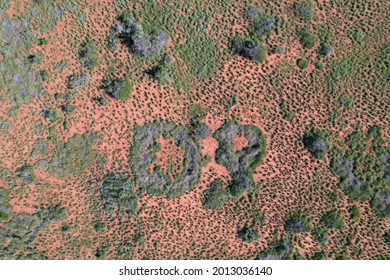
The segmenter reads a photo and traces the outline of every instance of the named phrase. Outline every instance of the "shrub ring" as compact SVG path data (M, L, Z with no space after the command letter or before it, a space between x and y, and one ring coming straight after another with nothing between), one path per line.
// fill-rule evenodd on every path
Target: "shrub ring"
M194 188L199 182L201 174L201 154L198 146L192 137L191 132L186 128L172 123L154 122L144 126L136 128L134 143L131 153L131 164L137 183L144 190L153 195L166 196L169 198L175 198L180 196ZM160 137L176 139L179 147L186 151L183 171L173 179L162 171L158 165L152 172L152 167L157 161L157 157L156 153L161 150L161 146L159 142Z

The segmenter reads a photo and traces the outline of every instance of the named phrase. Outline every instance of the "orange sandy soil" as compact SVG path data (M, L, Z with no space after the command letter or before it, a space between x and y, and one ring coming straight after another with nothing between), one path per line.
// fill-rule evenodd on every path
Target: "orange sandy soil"
M259 65L237 56L231 58L213 79L201 84L186 95L169 85L159 85L147 78L135 83L133 97L127 104L111 99L109 106L100 106L95 99L106 95L104 91L98 88L110 67L114 67L117 73L126 74L125 68L111 62L118 60L130 68L135 58L122 44L114 54L103 47L108 32L121 10L116 8L113 0L92 1L84 8L90 16L83 26L72 14L66 14L50 35L50 44L36 47L35 51L44 54L44 67L50 74L50 79L45 85L49 93L47 97L20 107L20 116L13 120L6 114L14 105L4 102L0 102L0 117L8 118L12 125L10 133L1 135L0 163L2 167L15 171L26 163L36 166L42 158L32 159L31 153L38 139L47 137L47 130L42 137L34 133L34 125L39 122L55 127L61 140L66 141L76 134L99 132L102 140L94 148L99 154L107 157L108 163L104 170L97 168L99 157L83 176L62 180L36 168L37 184L26 185L18 180L18 186L10 189L4 180L0 180L0 187L9 189L12 207L16 213L35 213L39 207L60 204L70 212L69 217L64 221L51 225L48 230L40 232L35 243L38 249L54 259L95 259L96 249L109 246L106 258L114 258L121 243L132 240L134 234L141 231L146 242L137 245L131 257L137 259L253 259L276 240L289 236L283 228L285 218L299 209L309 212L315 225L323 213L335 208L340 209L347 224L346 234L330 229L329 245L324 249L313 238L309 232L294 236L295 249L306 258L323 249L330 254L343 251L347 233L353 233L356 239L353 248L365 250L363 258L371 258L384 251L380 235L372 233L371 224L380 225L375 232L385 232L390 226L390 221L380 221L368 203L357 203L348 198L337 185L338 180L329 170L329 158L324 162L315 161L303 146L301 138L312 123L318 128L332 130L340 139L354 131L357 122L365 131L374 124L383 126L385 135L389 136L389 116L373 115L359 107L354 108L348 113L359 118L349 120L350 125L343 129L337 124L330 126L331 105L326 94L306 94L314 88L307 77L315 71L313 65L306 71L289 71L290 76L277 87L268 83L265 77L274 74L288 62L293 65L303 51L301 45L292 36L284 45L289 51L284 55L269 55L267 63ZM262 185L254 195L254 203L248 196L230 201L226 207L218 211L206 210L203 206L204 194L212 182L219 178L226 182L232 180L229 171L215 162L215 153L219 143L212 137L201 141L202 154L210 156L211 160L202 170L201 182L194 190L174 200L147 195L141 197L139 203L140 215L136 218L125 216L107 216L100 205L100 180L110 172L126 172L130 174L129 157L136 125L143 125L155 120L170 121L184 125L189 123L188 113L194 101L193 95L206 113L205 121L215 132L228 118L260 127L267 137L267 155L262 165L257 168L253 178ZM75 41L80 45L89 36L101 47L101 65L90 73L92 77L92 84L76 94L73 104L78 110L71 116L60 115L69 124L66 130L61 123L48 124L41 115L42 110L49 107L58 108L61 103L53 98L55 93L66 94L68 77L73 74L86 72L79 59L77 49L70 44ZM251 222L251 214L259 211L264 212L269 223L259 228L260 239L250 244L243 242L237 237L237 230ZM161 139L162 149L157 155L163 168L168 168L167 161L177 162L179 172L182 152L171 139ZM357 224L350 221L347 209L356 203L362 208L362 218ZM287 102L296 117L291 121L286 120L280 107L282 101ZM20 12L19 7L29 6L24 0L10 8L9 17L16 17ZM247 31L248 22L238 21L233 27L235 34ZM100 235L92 228L95 221L103 221L108 229ZM229 100L234 93L239 103L228 111L222 100ZM245 137L237 137L235 146L237 152L249 144ZM333 17L337 11L318 12L323 21ZM68 68L60 73L54 65L63 60L67 61ZM339 195L339 201L333 201L324 194L331 190ZM71 225L72 231L68 234L61 233L61 226L65 224ZM213 25L224 20L223 15L215 15ZM352 43L341 33L345 47ZM53 153L54 145L50 144L49 157ZM281 88L284 93L283 97L275 92ZM236 210L241 204L245 213ZM70 39L71 34L77 34L77 39Z

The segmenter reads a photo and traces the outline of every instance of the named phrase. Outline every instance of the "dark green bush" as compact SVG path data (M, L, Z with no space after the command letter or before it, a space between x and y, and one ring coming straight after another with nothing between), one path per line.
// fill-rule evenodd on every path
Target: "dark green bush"
M257 8L253 6L247 9L247 15L251 21L251 29L252 36L258 39L262 39L264 37L269 37L275 33L277 24L276 19L272 16L268 15Z
M319 52L321 56L328 57L332 56L334 52L334 48L330 45L327 43L322 43L320 47Z
M306 133L303 138L303 143L306 149L316 158L321 160L325 159L327 153L329 149L329 145L327 140L325 136L322 133L314 131L309 131L311 132Z
M142 23L135 21L132 17L126 16L122 16L122 25L120 35L119 37L122 41L122 43L126 44L132 52L144 57L149 57L153 55L157 55L161 53L167 46L169 40L169 36L162 30L157 28L145 27Z
M310 28L306 27L300 30L300 41L304 48L306 48L310 49L314 47L317 44L318 38L311 30Z
M299 2L301 3L296 2L295 4L294 2L294 8L296 16L298 17L307 23L309 23L313 20L315 16L314 7L312 3L310 2Z
M294 247L292 241L288 240L282 240L280 241L279 241L270 248L260 253L259 258L261 260L287 260L292 259L293 255L293 251Z
M321 219L321 223L326 227L330 229L335 229L344 230L345 228L345 224L343 219L339 212L336 210L332 210L323 215Z
M376 212L379 217L384 218L389 218L390 216L390 190L388 189L381 189L383 190L378 190L371 201L371 206Z
M297 233L308 232L312 230L312 224L311 220L300 212L299 213L291 215L285 222L284 226L286 230L290 232Z
M360 207L355 205L356 206L351 207L349 211L350 213L351 220L356 221L358 221L361 217L361 211Z
M238 231L238 235L241 240L248 243L252 243L257 240L258 240L260 236L258 230L253 228L248 227L244 227Z
M107 88L107 92L113 97L118 100L120 100L124 102L127 102L132 96L134 89L134 85L132 81L128 78L124 78L126 79L116 79L110 82Z
M329 236L327 232L323 229L319 228L315 228L312 233L314 238L323 246L326 246L327 242L328 242Z
M313 260L327 260L328 258L328 256L326 252L320 251L322 252L317 252L310 258Z
M323 70L324 68L324 64L322 62L318 61L317 61L313 63L315 64L314 65L317 70Z
M82 46L82 48L80 52L80 57L82 62L87 69L92 70L96 68L99 64L99 57L95 42L93 40L89 39L88 39L86 43Z
M94 225L94 229L99 233L104 233L106 230L106 225L104 223L100 222L96 222Z
M253 175L249 172L237 172L233 174L233 178L232 182L229 186L230 193L234 196L238 197L242 196L246 192L248 192L256 188L256 183L253 178Z
M17 170L18 177L24 182L27 184L31 184L35 182L36 180L34 169L32 166L23 166L23 167Z
M204 201L204 206L209 209L213 209L214 210L223 208L225 206L229 199L229 193L227 190L224 182L220 180L217 180L211 184L210 188L206 193Z
M308 68L309 66L309 62L308 60L304 58L301 58L297 60L297 65L300 69L304 70Z
M234 53L250 60L262 63L266 61L267 57L267 52L268 50L265 44L261 42L257 42L249 39L243 39L239 37L237 37L233 42L233 51Z

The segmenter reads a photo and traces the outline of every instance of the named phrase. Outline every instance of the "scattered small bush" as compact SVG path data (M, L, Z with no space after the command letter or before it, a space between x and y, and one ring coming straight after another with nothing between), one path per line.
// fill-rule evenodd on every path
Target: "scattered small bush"
M130 213L135 214L138 209L138 200L136 195L133 191L135 185L130 181L128 177L122 174L111 173L106 177L102 183L101 195L105 210L107 214L112 215L116 209L120 209L119 208L130 211Z
M91 76L87 74L83 74L79 75L75 75L70 78L68 87L77 91L78 91L86 87L91 81Z
M93 139L91 135L75 135L74 137L70 138L68 142L63 142L57 141L57 150L52 159L48 163L48 169L50 173L59 178L66 179L72 176L79 176L83 174L88 167L92 165L94 156L97 153L92 149Z

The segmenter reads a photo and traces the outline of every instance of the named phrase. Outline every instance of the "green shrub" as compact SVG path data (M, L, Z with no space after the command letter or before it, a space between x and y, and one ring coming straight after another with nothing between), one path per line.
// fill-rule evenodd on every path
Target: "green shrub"
M99 233L104 233L106 230L106 226L105 224L101 222L98 222L94 224L94 229Z
M308 60L304 58L301 58L297 60L297 65L300 69L304 70L308 68L309 66L309 62Z
M311 258L311 260L327 260L328 258L328 256L326 252L320 251L322 252L316 252Z
M31 166L25 166L16 171L18 175L18 176L21 180L27 184L31 184L35 182L36 180L35 171L34 173L34 168Z
M80 52L80 57L82 62L87 69L92 70L96 68L99 64L99 57L95 42L93 40L89 39L88 39L86 43L82 46L82 48Z
M214 210L223 208L225 206L229 199L229 193L226 189L224 181L218 180L211 184L210 188L207 192L205 196L204 202L204 206L209 209L213 209Z
M318 61L317 61L313 63L315 64L314 65L317 70L323 70L324 68L324 64L322 62Z
M390 233L388 232L384 234L383 237L386 245L390 246Z
M296 16L303 20L307 23L309 23L313 20L315 16L314 7L312 3L310 2L303 2L299 3L298 2L294 3L294 8Z
M134 85L132 81L128 78L124 78L126 79L118 79L111 81L107 88L107 92L113 97L118 100L120 100L124 102L127 102L132 96L134 89Z
M322 43L319 50L319 53L321 56L328 57L332 56L334 52L334 48L330 45L326 43Z
M361 217L361 211L360 207L359 207L355 205L356 206L351 207L349 211L350 212L350 216L353 221L358 221Z
M311 30L310 28L306 27L300 30L300 41L304 48L306 48L310 49L314 47L317 44L318 38Z
M312 223L310 219L302 214L300 211L299 213L291 215L285 222L284 226L286 230L293 233L297 233L308 232L312 230Z
M0 219L2 222L6 222L8 219L8 215L5 213L1 213L0 215Z
M327 242L328 242L329 236L327 232L323 229L321 228L317 228L313 230L312 234L315 239L323 246L326 246Z
M241 240L248 243L252 243L257 240L258 240L260 236L258 230L253 228L248 227L244 227L238 231L238 235Z
M287 260L292 259L293 255L293 251L294 247L292 241L288 240L280 240L269 249L267 249L264 251L260 253L259 258L261 260Z
M378 190L371 201L371 206L376 212L379 217L384 218L389 218L390 216L390 193L389 189L384 189L382 190Z
M303 138L303 143L306 149L317 159L324 160L329 149L329 145L327 140L325 134L319 131L311 130L311 131L305 134Z
M262 39L264 37L269 37L275 33L276 29L276 23L277 25L276 19L272 16L268 15L257 8L252 6L253 7L248 8L247 11L247 15L250 19L251 21L251 29L252 36L258 39Z
M58 110L53 108L46 108L48 109L44 109L43 114L44 117L47 122L55 122L59 120L60 118L60 116Z
M321 223L326 227L330 229L335 229L344 230L345 228L345 224L343 219L339 212L336 210L332 210L323 215L321 219Z
M249 39L243 39L239 37L237 37L233 42L233 51L234 53L250 60L262 63L266 61L268 49L265 44L261 42L257 42Z

